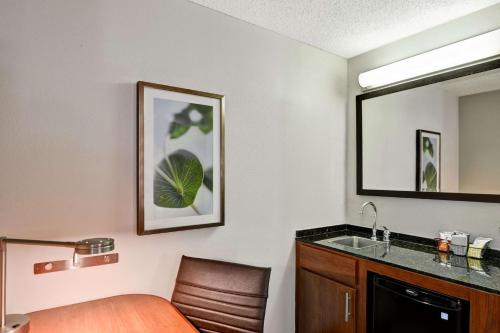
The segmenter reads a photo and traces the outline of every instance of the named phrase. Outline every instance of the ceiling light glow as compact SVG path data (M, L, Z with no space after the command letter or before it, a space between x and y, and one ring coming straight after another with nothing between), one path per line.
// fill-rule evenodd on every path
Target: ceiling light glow
M364 89L372 89L397 83L458 67L473 63L500 55L500 29L455 43L390 64L360 74L358 78L359 85Z

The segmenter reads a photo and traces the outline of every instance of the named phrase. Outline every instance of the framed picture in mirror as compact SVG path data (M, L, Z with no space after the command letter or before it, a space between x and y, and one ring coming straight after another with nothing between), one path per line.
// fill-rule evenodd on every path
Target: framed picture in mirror
M441 133L423 130L417 130L417 149L416 154L417 158L416 165L416 191L423 192L440 192L441 170Z

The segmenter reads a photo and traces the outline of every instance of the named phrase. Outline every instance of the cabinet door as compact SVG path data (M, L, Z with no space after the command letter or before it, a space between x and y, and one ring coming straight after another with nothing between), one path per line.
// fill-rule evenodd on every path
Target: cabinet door
M297 275L297 333L355 333L355 307L356 291L353 289L308 271L300 268Z
M471 312L470 319L470 333L500 333L500 296L475 290L472 290L470 297Z

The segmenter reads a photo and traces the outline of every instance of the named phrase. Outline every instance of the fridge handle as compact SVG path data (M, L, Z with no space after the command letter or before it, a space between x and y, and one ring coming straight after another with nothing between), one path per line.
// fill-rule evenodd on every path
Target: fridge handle
M345 322L347 323L349 322L349 318L351 314L350 311L350 297L351 299L349 292L346 292L345 295Z

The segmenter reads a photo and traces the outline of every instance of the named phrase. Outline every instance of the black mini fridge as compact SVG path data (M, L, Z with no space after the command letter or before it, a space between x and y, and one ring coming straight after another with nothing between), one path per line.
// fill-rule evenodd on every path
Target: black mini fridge
M433 332L446 333L469 333L469 302L446 296L395 280L371 273L369 279L369 286L368 327L370 333L429 333Z

